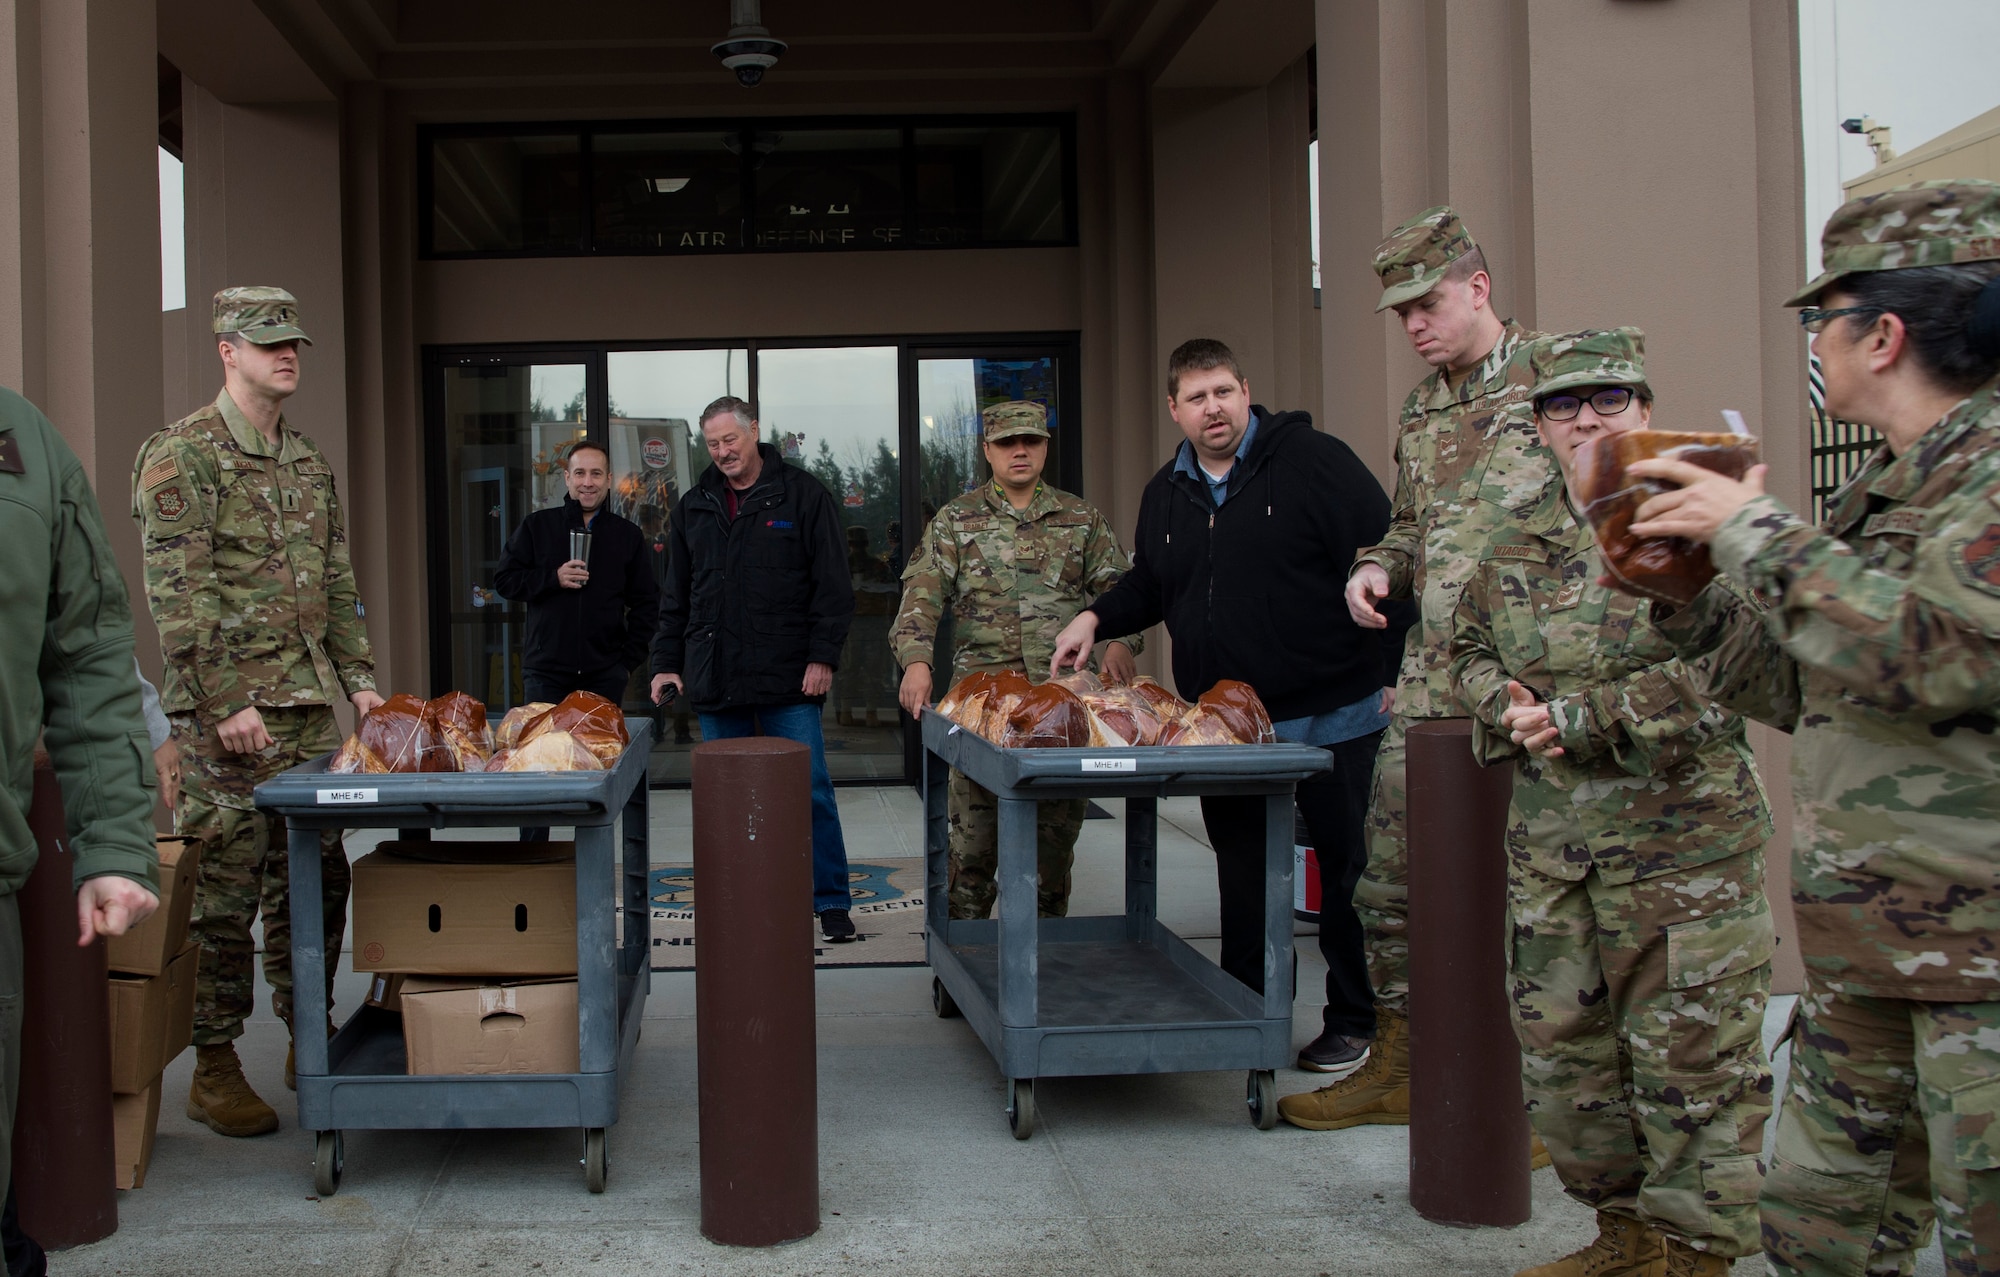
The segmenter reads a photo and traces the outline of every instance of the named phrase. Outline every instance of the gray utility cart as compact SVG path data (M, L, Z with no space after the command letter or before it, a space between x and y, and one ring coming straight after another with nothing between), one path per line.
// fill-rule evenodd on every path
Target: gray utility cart
M1009 1078L1008 1120L1016 1139L1029 1139L1034 1125L1033 1081L1039 1077L1246 1069L1249 1116L1260 1129L1271 1129L1277 1118L1273 1072L1291 1059L1293 795L1296 783L1330 766L1326 750L1293 744L1095 749L1001 749L928 709L921 720L926 755L927 959L934 972L933 997L940 1016L963 1014ZM1266 795L1265 993L1256 995L1163 925L1157 916L1157 801L1161 796ZM1126 817L1126 904L1123 916L1037 918L1036 799L1125 798ZM931 768L956 767L998 799L998 919L949 920L945 788Z
M307 1032L296 1039L297 1098L301 1125L316 1132L315 1183L321 1196L336 1192L343 1169L342 1129L582 1128L586 1185L601 1193L606 1176L605 1129L617 1121L619 1077L631 1058L650 986L647 765L653 733L650 719L627 719L631 740L615 768L606 772L328 775L328 754L255 787L256 806L283 816L288 823L295 1013L297 1024L318 1024L327 1017L319 831L396 826L406 838L428 838L434 828L574 825L575 829L580 1071L546 1075L408 1075L400 1014L363 1004L327 1043ZM613 901L614 824L624 816L621 888Z

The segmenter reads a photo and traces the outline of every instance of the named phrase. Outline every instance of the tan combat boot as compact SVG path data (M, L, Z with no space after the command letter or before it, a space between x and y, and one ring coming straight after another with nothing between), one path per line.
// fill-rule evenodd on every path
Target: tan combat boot
M274 1110L258 1097L245 1078L232 1043L197 1047L197 1062L186 1110L188 1118L203 1123L223 1136L246 1137L273 1132L279 1128L279 1120Z
M1335 1130L1363 1124L1408 1125L1410 1109L1409 1084L1408 1021L1399 1014L1377 1010L1377 1033L1367 1061L1351 1075L1315 1091L1283 1097L1279 1102L1279 1113L1288 1123L1310 1130Z
M1672 1236L1663 1236L1665 1251L1664 1277L1731 1277L1732 1260L1696 1249L1680 1239Z
M1540 1136L1531 1132L1530 1157L1530 1171L1547 1168L1552 1165L1552 1157Z
M1518 1271L1514 1277L1666 1277L1665 1238L1637 1220L1600 1211L1597 1215L1600 1235L1586 1247L1551 1263Z

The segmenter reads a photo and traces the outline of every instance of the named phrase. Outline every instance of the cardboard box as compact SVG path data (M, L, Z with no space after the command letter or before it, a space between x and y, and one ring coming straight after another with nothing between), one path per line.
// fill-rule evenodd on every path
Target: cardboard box
M152 976L162 974L186 943L201 857L201 842L163 835L157 837L161 894L160 906L146 921L107 941L107 967L114 972Z
M147 977L113 973L108 982L113 1094L139 1094L191 1041L199 947L190 941L160 975Z
M142 1188L153 1149L161 1101L162 1079L157 1075L137 1093L114 1095L112 1103L116 1187L120 1189Z
M413 976L404 980L401 991L407 1061L410 1075L574 1073L579 1069L578 987L575 980L541 981L446 980Z
M356 861L353 873L352 957L356 971L459 976L573 976L577 970L574 844L567 843L390 842Z
M401 1000L401 988L406 976L399 974L377 974L371 978L369 992L364 1001L366 1005L378 1007L391 1012L400 1013L402 1009Z

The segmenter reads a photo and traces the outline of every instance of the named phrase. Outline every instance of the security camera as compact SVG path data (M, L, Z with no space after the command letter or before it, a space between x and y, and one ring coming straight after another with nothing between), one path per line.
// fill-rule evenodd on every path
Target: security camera
M748 88L758 86L766 72L787 49L786 43L773 37L761 24L760 0L731 0L732 25L727 38L711 47L711 52L720 59L724 67L734 72L739 83Z
M1859 135L1865 132L1866 126L1862 118L1857 117L1843 120L1840 126L1845 133Z

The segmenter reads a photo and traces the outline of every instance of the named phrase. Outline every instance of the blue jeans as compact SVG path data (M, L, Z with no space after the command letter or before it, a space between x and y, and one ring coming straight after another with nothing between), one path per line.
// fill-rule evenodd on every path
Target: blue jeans
M813 912L852 908L847 856L833 789L825 759L820 706L809 703L782 706L768 706L699 714L703 740L724 739L762 734L807 744L811 752L811 790L814 896Z

